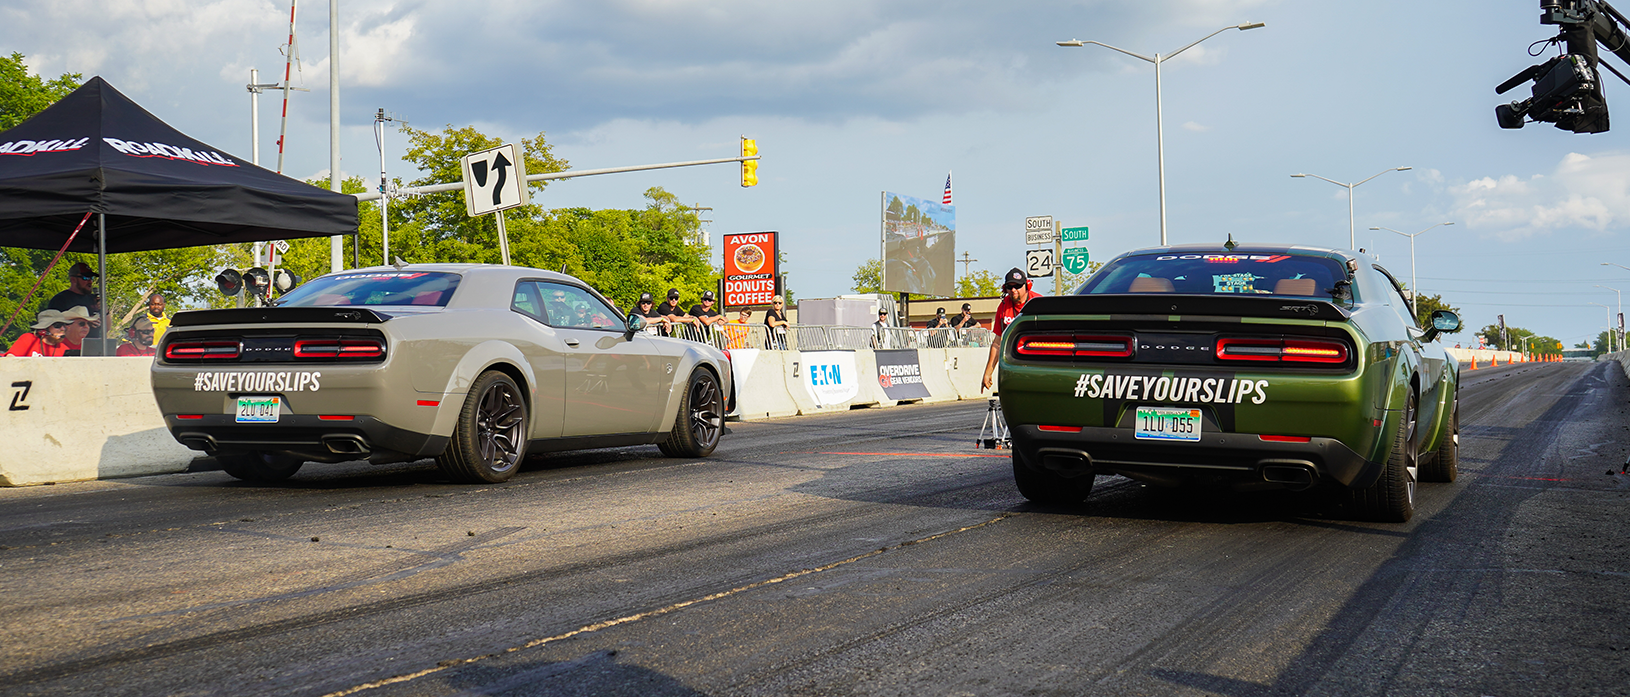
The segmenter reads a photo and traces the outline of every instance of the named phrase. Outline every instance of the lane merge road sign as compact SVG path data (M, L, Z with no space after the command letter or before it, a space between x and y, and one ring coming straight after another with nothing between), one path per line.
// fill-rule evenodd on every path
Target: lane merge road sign
M491 149L466 155L462 161L466 203L468 216L474 217L523 205L529 204L529 190L525 180L526 176L524 162L518 148L512 144L506 144Z
M1054 225L1052 216L1033 216L1025 218L1025 226L1026 244L1052 244L1054 240Z

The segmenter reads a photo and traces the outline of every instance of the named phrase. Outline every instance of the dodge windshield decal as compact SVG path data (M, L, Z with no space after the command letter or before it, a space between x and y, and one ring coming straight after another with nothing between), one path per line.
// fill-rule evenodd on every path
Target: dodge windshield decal
M1240 404L1248 397L1254 405L1266 402L1266 388L1269 384L1268 380L1150 376L1103 374L1082 374L1074 386L1074 396L1102 399L1234 404Z

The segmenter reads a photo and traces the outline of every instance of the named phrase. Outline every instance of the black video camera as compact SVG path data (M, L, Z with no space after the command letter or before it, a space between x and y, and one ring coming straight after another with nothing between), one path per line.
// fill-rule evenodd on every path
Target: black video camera
M1565 54L1526 69L1496 87L1497 94L1502 94L1527 81L1533 80L1531 98L1496 106L1496 116L1501 129L1521 129L1526 120L1554 123L1558 128L1578 133L1594 133L1608 131L1608 110L1600 89L1598 75L1584 55Z

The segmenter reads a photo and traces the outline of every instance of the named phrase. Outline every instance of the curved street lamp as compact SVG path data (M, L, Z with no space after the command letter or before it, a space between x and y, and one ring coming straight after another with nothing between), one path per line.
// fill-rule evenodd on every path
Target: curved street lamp
M1394 171L1406 171L1412 169L1410 165L1385 170L1363 180L1352 183L1339 182L1316 174L1300 173L1289 175L1293 178L1302 178L1311 177L1344 187L1348 190L1349 208L1350 249L1356 249L1356 237L1354 225L1353 198L1353 188L1369 181L1386 173Z
M1167 246L1167 218L1166 213L1163 144L1163 126L1160 66L1166 61L1194 46L1228 29L1247 30L1265 26L1264 22L1249 22L1224 27L1166 55L1156 53L1152 57L1136 53L1097 41L1076 39L1055 42L1058 46L1071 47L1081 47L1088 44L1104 47L1153 64L1155 69L1157 132L1157 148L1160 220L1160 246Z
M1612 319L1613 308L1604 304L1592 302L1587 304L1602 307L1609 313L1609 322L1607 326L1607 333L1609 345L1608 350L1609 354L1613 352L1613 317Z
M1617 329L1617 322L1612 320L1616 318L1610 318L1610 336L1614 335L1618 335L1618 347L1622 350L1624 347L1624 341L1622 336ZM1618 312L1622 317L1622 292L1618 289L1613 288L1601 285L1596 285L1593 287L1601 288L1614 291L1618 297Z
M1453 225L1453 222L1444 222L1435 224L1415 233L1406 233L1387 227L1371 227L1370 230L1388 230L1410 238L1411 280L1410 290L1411 294L1410 299L1411 313L1418 318L1418 313L1416 305L1416 298L1419 293L1416 283L1415 237L1436 227Z

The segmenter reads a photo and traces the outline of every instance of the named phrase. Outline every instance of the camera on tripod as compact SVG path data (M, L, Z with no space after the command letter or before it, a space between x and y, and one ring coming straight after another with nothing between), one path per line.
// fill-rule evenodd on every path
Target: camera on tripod
M1630 22L1604 0L1540 0L1540 24L1560 26L1557 37L1534 43L1562 46L1562 54L1520 72L1496 87L1496 93L1502 94L1526 82L1533 81L1530 98L1496 106L1498 126L1507 129L1519 129L1529 120L1554 124L1557 128L1578 133L1597 133L1609 130L1609 116L1599 70L1604 68L1625 79L1616 69L1598 59L1598 45L1630 63L1630 43L1624 29Z

